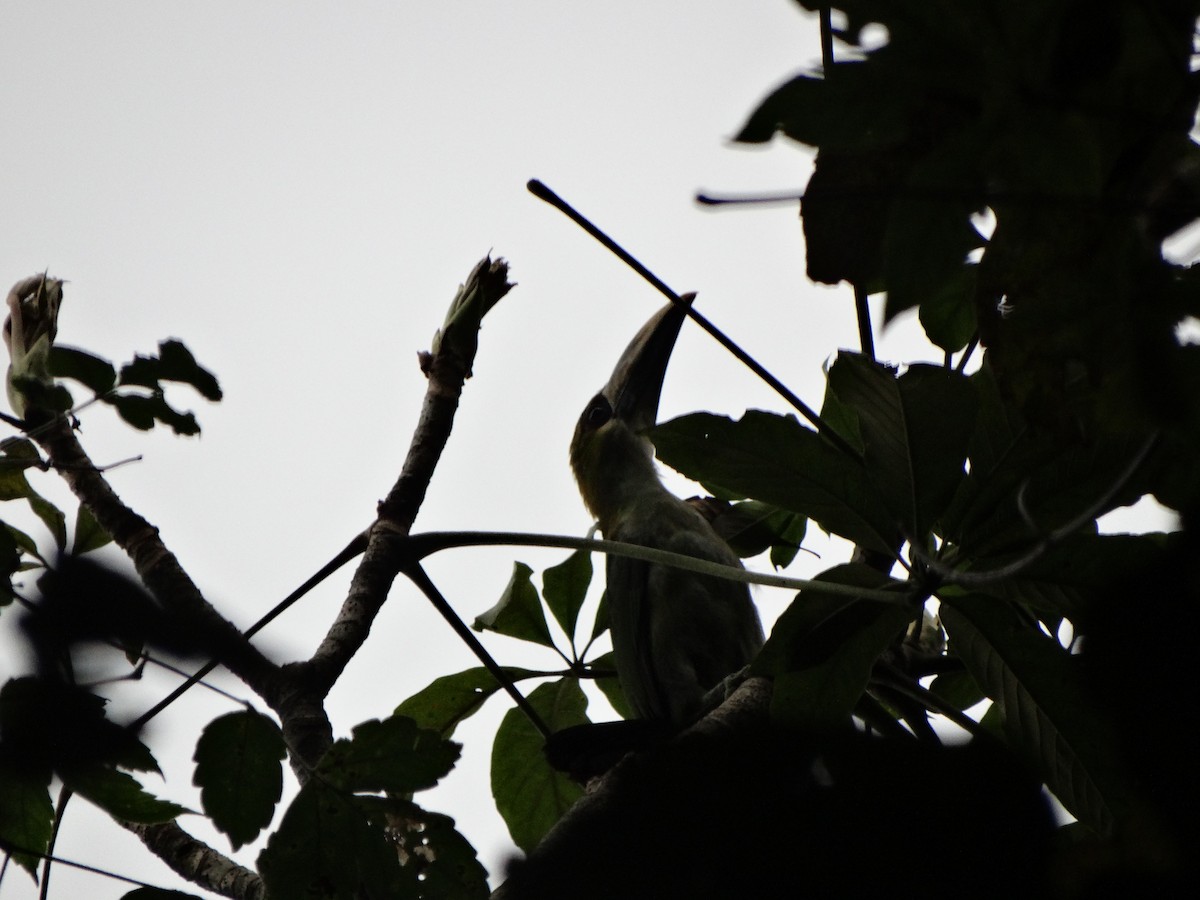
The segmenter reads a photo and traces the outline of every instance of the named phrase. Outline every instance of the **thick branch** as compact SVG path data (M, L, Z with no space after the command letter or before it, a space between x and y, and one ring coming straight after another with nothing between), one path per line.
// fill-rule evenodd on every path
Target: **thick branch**
M262 900L265 896L265 888L259 876L254 872L243 867L189 834L172 821L155 825L121 823L139 838L150 850L180 876L201 887L234 900Z
M319 712L321 701L366 639L393 582L407 562L402 542L387 539L397 534L407 535L422 503L434 471L450 434L463 386L473 367L480 319L513 285L507 280L507 262L485 257L473 270L456 297L443 329L435 336L433 352L420 355L421 367L429 380L422 410L398 479L386 498L379 504L377 520L369 531L366 548L340 612L311 659L288 669L295 690L276 698L289 745L300 754L300 762L312 766L332 740L327 721Z

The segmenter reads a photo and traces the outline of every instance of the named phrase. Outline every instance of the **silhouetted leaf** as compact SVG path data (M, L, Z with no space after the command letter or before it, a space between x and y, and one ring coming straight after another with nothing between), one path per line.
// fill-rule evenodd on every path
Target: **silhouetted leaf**
M880 552L890 553L897 542L895 523L862 465L792 418L751 410L739 421L706 413L685 416L655 427L649 433L660 459L690 478L733 495L759 500L815 520L822 528Z
M634 719L635 714L627 699L616 674L615 655L611 650L590 661L591 669L598 671L607 671L612 674L596 678L594 682L602 692L613 707L615 712L624 719Z
M1086 687L1078 658L1071 655L1054 640L1023 621L1004 600L984 596L944 598L940 613L953 649L999 709L1009 741L1039 769L1048 786L1070 812L1102 836L1111 834L1116 819L1126 811L1126 788L1120 776L1115 742Z
M324 900L361 900L364 896L401 900L419 897L413 878L405 876L401 869L396 848L380 825L372 821L373 804L366 802L377 798L357 798L339 790L323 778L311 778L286 811L279 826L258 858L258 866L269 896L281 898L320 898Z
M47 852L53 831L54 808L49 794L50 778L49 768L13 759L6 753L0 752L0 797L4 798L0 806L0 848L11 854L13 860L32 875L36 875L37 867L42 860L38 854Z
M527 852L537 844L549 829L582 794L582 788L549 765L542 752L544 738L520 709L513 708L505 716L497 732L492 752L491 783L496 805L518 847ZM576 679L564 678L555 682L542 685L528 695L528 700L552 732L588 721L585 713L587 701Z
M965 377L940 367L914 364L898 377L891 369L856 354L841 352L829 373L830 389L857 415L867 470L896 521L903 521L909 536L924 536L950 501L964 475L964 463L976 416L974 391Z
M146 792L132 776L114 769L96 765L86 766L68 766L57 770L65 785L115 818L145 824L155 824L169 821L190 810L178 804L160 799Z
M773 677L772 717L792 727L822 731L844 726L867 685L876 660L912 620L916 612L906 604L854 599L820 592L819 586L801 592L777 621L768 640L752 665L752 672ZM864 564L847 564L818 575L820 581L876 589L897 583Z
M476 618L472 626L477 631L487 630L550 647L554 646L536 589L531 581L532 569L524 563L516 562L510 580L496 605Z
M489 893L486 871L478 861L474 848L456 829L454 820L447 816L430 812L402 798L389 797L385 798L360 798L359 802L367 805L376 824L385 824L389 838L396 844L402 865L402 876L414 885L420 900L483 900Z
M435 679L428 686L404 701L394 711L394 715L411 718L420 728L436 732L443 738L451 738L458 724L478 711L488 699L503 688L489 670L481 666ZM504 666L504 670L513 681L533 675L530 670Z
M452 769L460 754L460 745L442 738L435 732L419 728L414 721L404 716L395 715L387 719L367 721L355 726L350 740L342 739L335 742L319 763L318 773L332 784L348 792L387 792L408 794L431 787Z
M114 386L116 377L115 370L110 362L81 349L56 344L50 349L49 364L51 374L57 377L73 378L98 395L105 393Z
M71 551L71 555L81 555L98 549L112 542L112 537L99 524L92 513L85 505L81 504L77 510L74 532L74 538Z
M570 555L564 562L542 571L543 594L546 604L573 645L578 614L586 598L593 572L590 551L578 550Z
M255 839L261 830L269 826L282 791L282 761L286 756L286 747L279 726L271 719L251 709L218 717L206 726L196 746L194 757L196 764L193 783L200 788L203 807L217 829L226 834L235 850Z

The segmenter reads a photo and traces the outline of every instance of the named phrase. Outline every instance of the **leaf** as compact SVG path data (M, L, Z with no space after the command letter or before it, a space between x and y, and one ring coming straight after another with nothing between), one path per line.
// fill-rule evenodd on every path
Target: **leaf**
M145 824L156 824L170 821L189 810L181 805L160 799L146 792L132 776L118 770L97 765L59 767L57 772L66 786L115 818Z
M774 565L785 565L793 559L806 532L807 518L756 500L748 500L726 506L709 522L719 536L726 541L740 558L750 558L770 549Z
M137 888L123 895L120 900L204 900L197 895L168 889L147 886Z
M189 384L208 400L215 402L222 399L222 392L215 376L197 363L193 355L181 341L171 339L159 343L159 353L160 364L158 377L163 380Z
M151 430L157 420L170 427L176 434L191 436L200 433L200 427L192 413L180 413L167 403L161 391L156 391L149 395L123 393L111 394L104 397L104 401L114 406L122 418L131 425L140 430Z
M894 522L860 462L839 451L814 432L800 425L794 418L750 410L738 422L706 412L685 416L655 427L649 433L660 459L686 476L743 497L755 499L815 520L821 527L871 549L890 554L893 546L899 543Z
M84 504L78 506L74 530L74 538L71 551L71 555L82 555L100 548L112 542L112 537L99 524L92 513Z
M443 738L451 738L458 724L478 711L488 699L503 688L489 670L481 666L437 678L425 688L403 701L394 711L395 715L409 717L421 728L436 732ZM514 682L535 674L529 670L505 666L504 671Z
M29 504L32 510L45 525L50 532L58 549L62 550L66 544L66 531L65 514L55 505L31 489L31 493L28 499Z
M396 844L402 863L404 876L417 885L422 900L482 900L489 895L487 873L478 861L475 850L456 828L453 818L425 810L415 804L396 797L381 798L361 798L359 802L367 802L377 811L372 819L378 823L382 811L389 838Z
M0 522L0 571L3 579L0 583L0 607L7 605L13 598L13 590L12 577L21 568L21 550L13 533L6 523Z
M490 609L476 618L472 626L477 631L487 630L550 647L554 646L536 589L531 581L532 569L524 563L515 562L512 575L499 601Z
M355 727L350 740L338 740L319 762L317 773L346 792L387 792L407 794L432 787L453 768L461 752L460 745L442 738L435 732L419 728L410 718L395 715L387 719L367 721Z
M141 386L161 393L161 381L170 381L189 384L208 400L219 401L223 396L215 377L196 362L193 356L182 343L176 340L168 340L159 343L159 356L146 356L136 355L133 361L122 367L119 382L120 386Z
M0 806L0 848L11 854L13 860L35 877L41 858L38 854L47 853L53 832L54 808L49 794L50 776L48 769L41 766L22 765L7 754L0 754L0 797L4 798Z
M286 756L286 748L281 731L272 719L251 709L220 716L207 725L197 743L194 758L196 765L192 783L201 788L201 800L204 810L218 830L226 834L235 850L252 841L269 825L282 792L282 761Z
M579 612L586 598L593 574L593 568L590 551L578 550L571 554L564 562L542 571L543 595L547 606L574 646L575 631Z
M116 378L114 367L110 362L81 349L56 344L50 348L49 363L50 373L56 377L72 378L91 390L95 395L104 394L114 386Z
M820 731L832 730L845 724L867 686L873 668L881 653L894 641L916 614L907 604L853 599L821 592L819 588L810 588L800 593L776 623L766 644L752 665L752 672L774 678L771 712L774 720L795 728ZM865 565L854 563L836 567L819 575L817 581L875 589L898 583Z
M904 522L909 538L922 538L947 506L965 474L964 465L976 415L976 403L972 387L965 377L940 367L922 364L912 365L898 378L894 371L860 355L841 352L829 373L830 388L844 404L856 412L866 468L895 520Z
M1102 836L1109 836L1127 807L1127 787L1120 776L1116 743L1086 687L1078 658L1069 654L1057 642L1026 624L1006 601L984 596L945 599L939 611L953 650L999 709L1009 742L1037 767L1050 790L1074 816Z
M279 826L258 858L258 867L270 898L319 898L323 900L360 900L364 897L402 900L419 896L412 878L406 878L400 867L396 849L382 828L370 819L372 806L342 792L323 778L311 778L286 811Z
M513 708L505 716L497 732L492 751L491 782L497 810L504 819L514 841L524 852L529 852L561 816L583 794L580 786L550 767L542 752L545 739L518 708ZM565 678L539 686L527 698L552 732L588 721L585 713L587 701L575 678Z
M1080 533L1065 538L1040 552L1036 559L1014 576L996 580L988 589L992 594L1025 605L1043 614L1077 621L1088 612L1094 598L1111 591L1113 585L1133 572L1152 571L1166 564L1172 550L1180 545L1181 534L1150 533L1141 535ZM990 571L1013 561L1013 554L1000 557L979 559L972 564L977 571Z
M36 763L57 770L64 768L85 769L115 765L128 769L159 772L157 764L147 747L127 729L109 720L105 714L106 700L77 686L30 677L11 679L0 690L0 728L6 750L24 764Z

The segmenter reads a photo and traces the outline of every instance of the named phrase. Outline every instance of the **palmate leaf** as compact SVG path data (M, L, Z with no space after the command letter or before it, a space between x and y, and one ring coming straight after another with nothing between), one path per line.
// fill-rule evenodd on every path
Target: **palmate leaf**
M488 699L502 689L494 675L484 667L480 666L437 678L426 687L401 703L394 711L395 715L411 718L420 728L436 732L443 738L450 738L459 724L479 710ZM534 674L530 670L506 666L503 670L513 682Z
M855 413L867 471L896 521L903 522L910 538L924 536L951 500L964 474L964 463L976 416L976 402L973 388L964 376L938 366L912 365L899 377L893 370L857 354L841 352L829 372L829 386L844 407Z
M944 597L940 612L953 652L961 658L972 675L996 705L1009 742L1038 769L1051 791L1074 816L1102 836L1109 836L1128 806L1127 787L1120 772L1115 741L1084 683L1078 660L1052 639L1025 622L1005 600L986 596Z
M815 520L823 528L873 550L890 554L899 540L894 520L862 465L792 418L751 410L738 421L707 413L688 415L655 427L649 433L660 459L688 477L733 495L752 498Z
M821 592L818 586L802 591L775 624L770 637L752 666L752 672L773 677L772 718L789 726L824 732L845 724L868 683L878 657L913 618L915 611L906 604L853 599ZM822 573L816 580L875 589L897 583L864 564L846 564Z
M580 786L550 766L543 753L544 738L520 709L514 708L506 714L497 732L492 753L491 782L497 810L504 819L514 842L524 851L529 852L562 815L583 794ZM586 711L587 701L576 678L564 678L557 681L542 685L529 694L528 700L552 732L588 722Z
M587 594L593 573L590 551L577 550L563 562L542 572L543 593L546 605L573 645L578 616Z
M521 562L515 562L512 575L500 598L493 607L476 618L471 627L478 631L490 631L549 647L554 646L536 589L531 579L533 569Z

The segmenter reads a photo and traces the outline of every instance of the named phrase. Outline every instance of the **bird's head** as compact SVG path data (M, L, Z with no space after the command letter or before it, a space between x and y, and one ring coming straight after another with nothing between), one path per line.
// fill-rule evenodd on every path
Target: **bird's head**
M671 303L661 309L642 327L621 356L608 382L587 404L576 426L570 449L571 464L585 503L606 532L611 521L631 495L649 483L659 484L652 460L652 446L642 433L655 424L666 367L681 326L695 294L685 294L679 303Z

